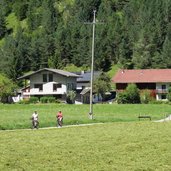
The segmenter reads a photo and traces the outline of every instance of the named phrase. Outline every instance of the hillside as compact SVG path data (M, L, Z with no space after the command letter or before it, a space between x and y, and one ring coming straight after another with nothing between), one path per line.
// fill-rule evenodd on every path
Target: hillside
M144 0L85 0L24 0L12 1L0 0L0 72L2 72L14 80L22 74L31 70L37 70L44 67L62 68L67 68L68 64L86 69L90 67L91 59L92 25L85 24L85 22L92 22L93 18L93 10L96 9L97 21L104 23L96 25L95 40L95 70L102 70L106 72L110 70L112 65L117 65L122 68L171 68L171 55L170 51L171 41L171 1L151 0L150 1Z

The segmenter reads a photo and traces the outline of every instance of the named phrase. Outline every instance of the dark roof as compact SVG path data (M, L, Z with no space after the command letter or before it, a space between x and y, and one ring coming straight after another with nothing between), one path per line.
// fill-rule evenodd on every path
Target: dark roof
M84 95L90 91L90 88L86 88L82 90L80 94L83 95Z
M42 69L41 69L37 71L33 72L29 74L27 74L18 78L18 79L22 79L26 78L27 79L31 76L42 71L48 71L62 75L68 77L81 77L78 75L67 71L56 69L48 68L44 68Z
M90 82L91 78L91 72L84 72L86 73L81 73L80 77L81 76L82 77L77 78L77 82ZM94 71L94 79L98 78L100 76L101 72L99 71Z
M167 82L171 82L171 69L140 69L138 70L119 70L116 75L112 79L114 83L157 83L161 82L162 83Z

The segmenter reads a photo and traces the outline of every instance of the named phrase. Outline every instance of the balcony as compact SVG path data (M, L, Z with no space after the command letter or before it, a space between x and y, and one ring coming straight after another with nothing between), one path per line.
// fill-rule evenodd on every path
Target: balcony
M166 89L156 89L156 93L159 94L167 94L168 92L168 90Z

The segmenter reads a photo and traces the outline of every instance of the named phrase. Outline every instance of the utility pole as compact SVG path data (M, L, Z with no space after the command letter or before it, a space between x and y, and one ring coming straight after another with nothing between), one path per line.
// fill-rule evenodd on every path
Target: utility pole
M93 26L92 41L92 51L91 66L91 75L90 90L90 103L89 118L92 119L93 119L93 85L94 69L94 52L95 36L95 25L98 24L102 24L98 22L97 24L96 19L96 10L94 10L93 13L93 22L89 23L84 23L87 24L92 24Z
M94 10L93 13L93 21L92 25L93 23L93 27L92 42L92 53L91 68L91 75L90 90L90 108L89 115L90 119L93 119L93 83L94 69L94 48L95 36L95 32L96 18L96 10Z
M90 103L89 118L92 119L93 119L93 83L94 67L94 46L95 42L94 44L95 40L95 33L96 17L96 10L94 10L93 13L93 22L89 23L91 22L87 22L84 24L92 24L93 26L92 41L92 51L91 66L91 73L90 88Z

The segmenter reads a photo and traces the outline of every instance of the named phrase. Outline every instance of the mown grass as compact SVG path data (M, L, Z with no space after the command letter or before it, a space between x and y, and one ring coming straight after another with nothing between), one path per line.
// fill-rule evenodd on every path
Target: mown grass
M171 171L171 142L171 123L140 122L126 122L120 123L116 123L112 123L81 127L71 127L58 129L44 130L28 130L6 131L0 131L0 170L6 171L10 170L24 171L22 170L43 171L118 171Z
M56 126L56 114L58 110L62 110L64 117L64 125L79 124L97 122L126 122L137 121L138 114L150 115L152 118L152 120L157 120L163 118L165 114L171 113L171 106L164 104L158 105L154 104L144 105L132 105L126 104L128 105L106 104L99 104L93 105L94 113L94 119L90 120L88 117L89 109L89 105L77 105L55 104L32 104L28 105L14 104L9 105L1 104L0 107L0 129L7 129L26 128L30 128L31 124L30 118L33 112L37 110L39 114L40 127Z

